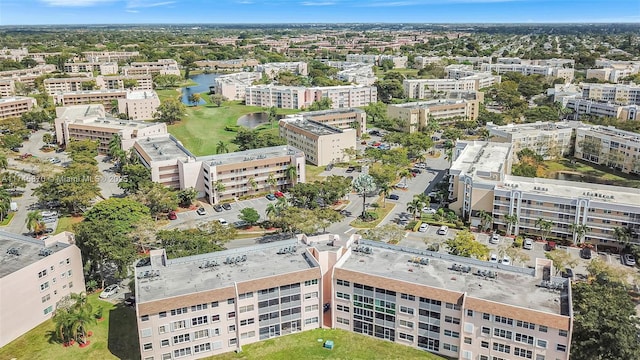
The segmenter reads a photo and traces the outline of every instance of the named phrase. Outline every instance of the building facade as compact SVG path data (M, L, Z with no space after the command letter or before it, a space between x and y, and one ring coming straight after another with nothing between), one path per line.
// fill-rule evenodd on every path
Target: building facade
M454 99L440 99L399 104L390 104L387 108L387 116L392 119L398 119L402 130L411 133L418 131L426 126L429 121L435 121L439 123L452 123L458 121L473 121L477 120L480 100Z
M128 66L122 67L122 74L127 76L138 75L156 74L165 75L173 75L180 76L181 74L180 70L177 63L174 59L160 59L155 62L133 62Z
M89 62L113 62L129 60L139 56L139 52L135 51L127 52L129 51L90 51L82 53L83 57Z
M297 75L304 76L308 76L307 63L305 62L278 62L274 63L270 63L260 64L255 67L255 71L259 72L266 75L271 79L275 79L280 72L289 72Z
M303 151L305 155L306 161L318 166L323 166L333 163L348 161L351 157L344 151L347 149L356 149L357 142L356 129L341 129L325 124L300 117L280 120L279 127L279 131L280 137L285 138L288 144Z
M251 86L256 81L261 79L262 75L260 72L242 72L226 75L221 75L215 78L214 83L210 88L210 93L221 95L229 100L245 100L246 92L246 88Z
M29 97L15 96L14 97L0 98L0 119L3 119L13 117L20 117L24 113L28 112L37 105L37 101L33 98Z
M621 105L640 105L640 85L603 84L584 83L581 84L582 90L582 98L588 100L593 100L598 102L611 103Z
M118 74L118 66L117 62L103 62L99 63L93 62L85 62L81 63L64 63L64 72L70 72L74 73L85 72L98 72L102 75L111 75Z
M515 124L508 124L503 126L499 126L489 123L486 125L492 142L505 142L513 145L513 153L516 154L525 148L530 150L546 159L558 158L570 154L574 143L572 138L575 127L583 125L581 123L571 122L535 122L537 123Z
M352 85L320 87L313 87L309 88L292 86L260 85L254 85L246 88L245 100L245 104L250 106L273 107L292 109L301 109L309 107L314 102L326 98L331 99L331 108L336 109L366 106L373 102L377 102L377 88L374 86Z
M557 78L563 78L567 83L572 81L574 78L574 69L570 67L566 67L549 65L511 64L481 64L481 71L495 72L501 74L508 72L516 72L525 75L536 75L547 76Z
M616 118L620 120L626 120L631 121L640 120L640 105L620 105L607 102L600 102L591 100L577 99L567 99L566 104L567 108L573 111L572 118L579 120L582 115L601 117L609 117Z
M74 243L74 234L65 232L53 236L43 241L20 235L0 231L0 307L0 347L4 346L33 328L52 317L59 301L73 293L82 293L85 289L82 259L80 250Z
M156 92L151 90L139 90L135 91L127 91L125 99L118 99L118 112L121 113L126 114L128 119L135 120L148 120L152 119L157 110L160 105L160 101Z
M303 118L341 129L355 129L358 138L364 133L366 132L366 111L356 108L345 108L343 109L336 109L313 111L289 115L285 116L285 119L290 119Z

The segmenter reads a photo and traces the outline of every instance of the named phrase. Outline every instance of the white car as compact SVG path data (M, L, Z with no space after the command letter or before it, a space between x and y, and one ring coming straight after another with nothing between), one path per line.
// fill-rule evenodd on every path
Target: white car
M430 207L426 206L422 209L422 211L423 213L428 214L436 214L436 210Z
M500 242L500 238L499 234L495 233L493 233L489 241L492 244L498 244Z
M524 239L523 248L527 250L532 250L533 248L533 240L529 238L526 238Z
M443 225L443 226L440 227L437 232L438 235L447 235L448 231L448 227Z
M424 223L422 223L419 228L418 231L421 232L426 232L429 226L428 224Z
M427 168L427 164L425 163L417 163L413 166L416 168L422 169L426 169Z
M505 265L511 265L511 261L510 257L506 256L505 255L501 261L502 264Z
M491 254L490 257L489 262L492 263L498 263L498 259L496 254Z
M113 284L106 287L99 296L100 298L105 299L110 297L116 294L119 290L119 286L117 284Z
M42 211L41 214L43 218L53 217L57 217L58 213L55 211Z
M227 226L228 224L228 223L225 219L221 218L217 220L219 221L219 223L224 226Z

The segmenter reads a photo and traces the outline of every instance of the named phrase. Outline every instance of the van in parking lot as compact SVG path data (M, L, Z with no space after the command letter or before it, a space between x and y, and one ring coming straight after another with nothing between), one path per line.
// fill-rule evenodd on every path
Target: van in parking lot
M444 226L444 225L440 227L437 232L438 235L447 235L448 233L448 226Z

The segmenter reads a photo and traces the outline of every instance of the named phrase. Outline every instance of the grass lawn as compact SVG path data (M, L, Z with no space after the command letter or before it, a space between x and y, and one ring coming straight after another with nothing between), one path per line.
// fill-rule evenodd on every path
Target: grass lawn
M169 132L182 142L184 146L197 156L215 154L216 144L220 141L227 143L230 151L237 151L237 146L229 142L236 137L236 132L230 131L225 131L225 126L235 126L239 117L249 113L264 111L261 107L247 106L240 104L240 102L225 102L221 107L211 104L207 104L194 107L187 107L186 116L184 120L180 122L169 126ZM299 112L299 110L283 109L278 109L278 114L285 115ZM259 127L260 130L277 131L277 124L273 123L270 129L268 125Z
M319 174L324 171L324 169L326 168L313 165L307 163L305 169L306 167L306 182L311 183L315 181L324 181L325 177L320 176Z
M54 234L56 234L60 233L64 231L72 231L72 227L73 225L82 221L83 217L74 217L67 216L59 218L57 227Z
M112 359L126 359L139 360L139 347L135 311L122 305L115 306L109 302L103 301L98 298L98 293L89 296L89 300L95 312L101 306L103 310L104 320L91 325L87 328L94 333L89 339L90 343L86 348L79 348L78 344L66 348L60 343L56 342L53 335L54 325L53 320L48 320L7 345L0 349L0 359L25 359L62 360L89 359L93 360Z
M385 73L392 72L397 72L404 75L408 78L417 78L419 69L403 68L392 69L386 72L381 69L383 68L376 66L374 66L374 73L376 76L383 77Z
M367 222L363 222L359 217L352 221L350 225L355 228L374 228L392 211L395 206L395 204L389 202L383 203L383 199L379 199L376 203L380 206L376 208L369 207L366 211L372 211L376 213L378 217L375 221ZM359 216L361 211L359 209L358 216Z
M572 161L567 159L560 159L562 160L545 161L542 166L538 170L538 176L555 179L558 172L564 172L575 173L592 178L597 178L613 185L632 187L640 187L640 177L630 174L626 174L616 170L603 166L588 163L577 160ZM585 181L590 181L590 179L585 179Z
M278 359L303 359L307 360L314 359L444 359L430 353L406 346L346 331L334 329L317 329L259 342L242 347L242 353L229 353L207 358L211 360L252 359L267 360ZM323 343L317 339L334 340L334 349L330 350L323 348Z
M5 226L9 224L13 218L14 214L15 213L9 213L2 221L1 223L0 221L0 226Z

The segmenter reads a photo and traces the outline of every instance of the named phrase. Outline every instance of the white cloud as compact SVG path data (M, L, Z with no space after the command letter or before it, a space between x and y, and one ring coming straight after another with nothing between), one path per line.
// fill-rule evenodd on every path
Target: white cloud
M39 0L42 2L50 6L73 7L85 7L92 6L104 3L108 3L116 0Z
M301 2L300 5L305 6L327 6L334 5L337 3L329 1L324 2L320 2L304 1L306 2Z
M160 2L152 0L129 0L126 7L129 9L134 8L147 8L164 6L173 4L177 1L164 1Z

